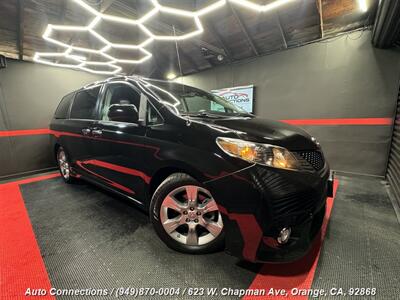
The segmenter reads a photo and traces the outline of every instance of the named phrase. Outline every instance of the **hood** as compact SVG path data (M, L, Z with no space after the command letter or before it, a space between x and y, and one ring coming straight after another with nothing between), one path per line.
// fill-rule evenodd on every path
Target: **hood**
M281 146L291 150L314 150L318 148L317 144L313 141L308 133L302 129L282 122L265 119L257 117L246 117L242 118L225 118L221 119L203 118L200 123L205 123L209 126L221 131L221 129L228 131L226 134L232 137L232 133L241 139L256 142Z

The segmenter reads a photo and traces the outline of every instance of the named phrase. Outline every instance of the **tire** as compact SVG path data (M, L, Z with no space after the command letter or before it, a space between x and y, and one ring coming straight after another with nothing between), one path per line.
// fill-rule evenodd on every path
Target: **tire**
M170 248L180 252L192 254L202 254L215 252L221 250L224 245L224 235L222 219L215 201L210 194L198 181L186 174L182 173L174 173L164 180L155 191L150 204L150 217L156 232L162 241ZM195 198L196 201L188 201Z
M68 157L64 149L60 146L57 150L56 157L59 171L61 175L61 176L65 182L70 184L75 182L75 178L73 177L73 173L72 171L70 162Z

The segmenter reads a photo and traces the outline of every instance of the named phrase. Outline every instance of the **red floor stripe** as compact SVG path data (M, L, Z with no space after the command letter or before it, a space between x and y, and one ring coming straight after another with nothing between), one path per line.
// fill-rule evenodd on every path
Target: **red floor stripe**
M303 258L295 262L286 264L264 264L252 283L248 289L263 289L268 293L272 288L274 292L283 291L287 292L287 296L247 296L242 299L246 300L257 299L294 299L298 300L303 299L305 300L310 298L307 296L295 296L291 295L291 291L293 288L302 289L310 289L313 281L320 253L323 240L325 236L334 201L334 197L327 199L327 208L325 218L320 233L321 233L320 238L315 241L313 246L309 253ZM339 182L335 179L334 186L334 195L335 197Z
M51 287L50 281L39 249L19 187L18 183L27 183L50 178L55 176L53 174L0 185L0 252L0 300L37 298L25 296L25 293L28 288L35 289L46 289L48 292ZM56 299L51 296L44 296L39 299Z
M4 186L11 185L17 185L30 183L44 180L49 179L55 178L60 176L60 174L59 172L56 172L52 173L35 177L28 178L14 181L8 183L0 184L0 188Z
M303 125L316 126L320 125L324 126L329 125L327 126L340 125L392 125L394 119L390 118L337 118L333 119L303 119L283 120L280 121L293 125Z
M0 185L0 204L3 209L0 212L0 244L4 246L0 247L0 291L1 299L24 299L29 297L24 296L27 288L49 290L51 286L46 269L39 250L19 188L19 184L24 184L57 177L59 173L54 173ZM272 287L276 293L282 290L286 291L287 297L281 296L243 297L247 300L254 299L308 299L308 296L292 296L290 292L293 288L302 289L311 289L323 241L331 213L335 197L327 199L327 212L321 230L321 238L317 239L311 251L301 260L288 264L264 264L259 273L251 284L249 289L263 289L269 291ZM334 195L337 192L338 181L334 182ZM50 296L45 296L40 299L55 299Z
M29 130L20 130L4 131L0 131L0 137L10 137L17 136L36 135L41 135L50 134L50 130L48 129L33 129Z

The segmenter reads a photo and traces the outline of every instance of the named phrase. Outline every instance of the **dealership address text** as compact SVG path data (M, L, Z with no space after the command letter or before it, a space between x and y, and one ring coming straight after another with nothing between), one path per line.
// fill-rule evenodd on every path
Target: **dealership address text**
M25 292L25 296L70 296L72 297L87 296L99 297L104 296L114 296L115 298L132 297L161 296L170 297L183 296L187 295L196 297L197 296L223 296L236 297L240 298L244 296L274 296L278 297L299 296L308 296L314 298L329 296L361 296L374 296L377 292L376 288L367 288L363 287L349 288L311 289L293 288L289 290L272 288L266 289L254 289L250 288L246 289L226 288L193 288L189 287L183 288L175 288L167 287L163 288L127 287L119 287L121 288L103 289L88 288L82 289L61 289L57 288L45 289L35 289L27 288Z

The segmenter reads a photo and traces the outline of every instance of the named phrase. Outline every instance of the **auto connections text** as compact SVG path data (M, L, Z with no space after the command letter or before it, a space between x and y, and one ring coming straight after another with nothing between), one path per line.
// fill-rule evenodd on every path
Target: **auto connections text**
M343 297L350 296L373 296L377 294L377 288L367 288L363 287L357 288L347 288L313 289L309 289L293 288L289 290L283 289L269 288L265 289L261 288L249 288L245 289L233 288L224 288L209 287L205 288L197 287L175 288L171 287L155 288L137 287L101 288L78 288L74 289L54 288L48 289L39 289L27 288L24 295L27 297L31 296L35 297L46 296L61 296L65 297L94 296L98 297L107 296L118 298L122 298L126 297L133 298L151 297L154 296L170 298L175 298L181 296L187 296L200 297L204 296L209 297L235 297L240 298L246 296L267 296L280 298L294 296L307 296L312 298L316 298L328 296L339 296Z

